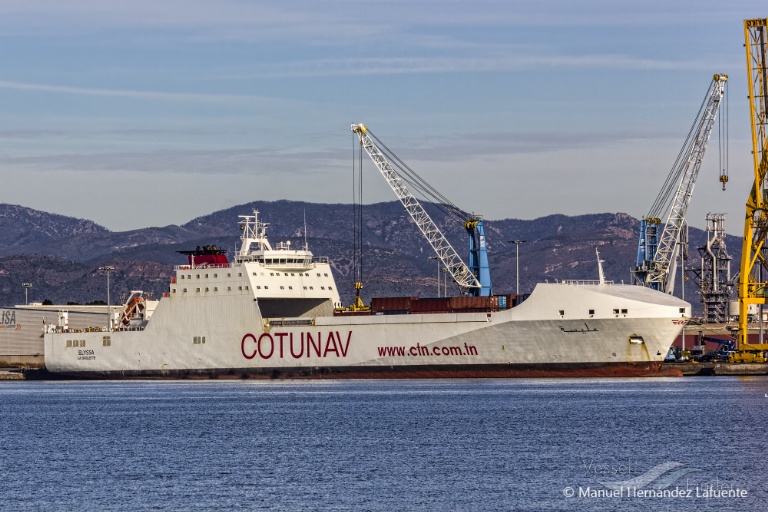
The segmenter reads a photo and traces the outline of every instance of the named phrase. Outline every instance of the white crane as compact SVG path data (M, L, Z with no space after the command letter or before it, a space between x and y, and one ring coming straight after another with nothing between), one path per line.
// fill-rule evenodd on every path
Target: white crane
M410 191L400 174L390 163L382 152L369 135L366 127L362 124L351 124L351 130L359 136L361 147L365 150L372 160L425 237L444 266L449 272L464 294L468 294L474 289L480 289L481 285L477 278L454 249L419 202Z
M633 271L637 283L672 295L674 291L678 257L684 243L686 214L696 181L725 90L728 77L723 74L715 74L712 80L708 92L685 142L666 180L649 213L642 221L637 266ZM675 191L661 237L656 244L656 228L665 209L670 204L669 199L671 190ZM720 181L725 184L727 176L721 175Z

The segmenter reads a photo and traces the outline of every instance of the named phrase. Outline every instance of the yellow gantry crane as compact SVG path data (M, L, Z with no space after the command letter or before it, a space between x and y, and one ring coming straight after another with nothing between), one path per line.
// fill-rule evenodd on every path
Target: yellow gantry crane
M755 359L747 354L756 354L768 348L768 345L750 345L748 337L748 311L750 304L761 305L768 303L768 264L765 244L768 233L768 188L766 184L766 175L768 171L768 138L766 138L766 126L768 111L768 88L766 66L768 59L768 19L751 19L744 22L746 58L748 77L751 128L753 149L754 181L746 206L746 210L739 282L739 317L738 360L745 362Z

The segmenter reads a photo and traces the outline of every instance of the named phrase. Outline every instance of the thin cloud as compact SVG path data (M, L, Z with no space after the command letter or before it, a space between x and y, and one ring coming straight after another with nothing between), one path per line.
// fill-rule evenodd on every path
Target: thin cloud
M55 154L0 158L0 167L30 172L62 171L85 172L139 172L172 174L181 173L220 173L237 175L250 174L275 175L316 173L321 169L337 170L347 164L349 155L345 150L308 150L300 151L283 147L267 147L256 149L186 150L179 149L146 152L110 152L87 154ZM497 155L502 156L534 154L583 148L590 149L615 145L630 141L655 139L659 135L641 132L559 133L550 132L532 133L504 133L492 132L456 135L420 141L417 149L407 149L398 153L407 162L460 162Z
M520 55L512 57L471 57L461 58L445 57L356 58L319 59L277 64L273 66L266 66L249 73L221 74L216 78L225 79L270 78L354 76L484 72L488 73L538 69L595 69L664 70L711 70L714 63L694 60L679 61L639 58L628 55L600 55Z
M78 87L0 80L0 89L19 90L24 91L54 93L108 97L118 97L151 100L210 102L242 103L265 102L273 103L275 99L259 96L224 94L190 93L130 90L118 89Z
M479 0L475 2L417 0L383 1L342 0L281 2L276 0L255 2L226 0L213 3L202 0L134 0L128 3L106 2L99 0L36 0L8 0L0 3L0 23L7 23L11 29L25 26L49 29L53 26L69 31L97 31L104 28L122 27L131 28L142 27L162 32L176 29L184 31L195 30L227 38L227 31L233 28L251 28L243 36L252 39L275 36L290 39L300 35L319 35L324 31L329 36L358 33L360 29L369 34L378 27L387 26L391 29L400 27L499 26L639 26L673 25L733 13L734 7L748 6L747 0L733 0L729 2L687 2L672 4L666 0L650 0L640 3L627 3L617 10L614 0L582 0L578 2L564 2L557 0Z
M129 172L176 174L232 174L236 175L249 174L299 174L307 171L310 166L315 173L318 168L337 167L338 158L344 158L341 152L297 152L279 148L266 148L264 149L206 150L195 151L171 150L151 152L111 152L88 154L51 154L47 155L0 158L0 166L6 169L22 170L26 172L45 172L56 171L96 173Z

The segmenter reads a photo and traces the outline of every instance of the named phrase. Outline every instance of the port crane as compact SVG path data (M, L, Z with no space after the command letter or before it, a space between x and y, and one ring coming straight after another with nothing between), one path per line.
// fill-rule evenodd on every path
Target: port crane
M351 129L359 138L361 148L367 153L435 252L440 261L464 295L483 296L492 296L491 279L482 217L466 214L441 195L419 177L398 158L362 124L352 124ZM411 191L407 179L418 188L428 190L446 206L451 214L462 217L469 239L469 266L464 262ZM357 281L354 286L358 291L363 285ZM359 294L356 302L360 303Z
M765 244L768 233L768 201L766 183L766 177L768 173L768 138L766 134L766 124L768 120L768 75L766 68L768 64L768 18L744 20L746 59L748 79L754 179L750 194L746 202L746 210L738 287L739 305L738 361L749 361L746 355L755 350L761 351L768 350L768 345L749 344L748 333L748 310L750 305L757 305L761 310L768 300L768 264Z
M632 271L635 283L644 286L670 294L674 291L678 257L681 250L686 251L686 213L724 93L728 78L725 74L715 74L686 139L663 186L649 212L641 221L636 266ZM663 213L668 211L661 236L657 236ZM719 178L724 188L727 181L727 175L723 169Z

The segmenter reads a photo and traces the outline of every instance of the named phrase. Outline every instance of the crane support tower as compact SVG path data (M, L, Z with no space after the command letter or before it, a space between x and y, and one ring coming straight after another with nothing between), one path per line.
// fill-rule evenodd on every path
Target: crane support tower
M768 88L766 66L768 59L768 18L744 20L744 25L747 71L748 77L754 180L750 194L747 200L739 278L739 349L743 351L748 348L748 310L750 305L756 304L761 310L768 296L768 277L765 242L768 231L768 220L766 178L768 170L768 137L766 137L766 127L768 111Z
M703 159L724 93L728 77L723 74L715 74L686 140L664 184L648 214L641 220L640 235L636 265L632 271L635 283L670 294L674 292L678 258L681 251L685 251L686 214ZM668 208L668 212L661 237L658 237L658 230L661 225L661 219ZM721 182L725 183L721 174Z
M731 273L731 263L732 257L728 254L726 246L726 235L724 227L725 214L715 213L710 213L706 215L707 229L707 240L705 245L698 247L701 260L700 268L694 268L689 270L698 286L702 300L704 322L710 324L727 322L730 314L729 308L734 289Z
M373 140L366 126L362 124L352 124L351 129L359 138L361 147L365 150L416 224L460 289L462 294L487 296L492 294L482 219L477 216L466 221L464 226L470 233L470 258L475 266L474 272L460 257L420 203L411 192L403 178ZM476 230L477 236L472 232Z

